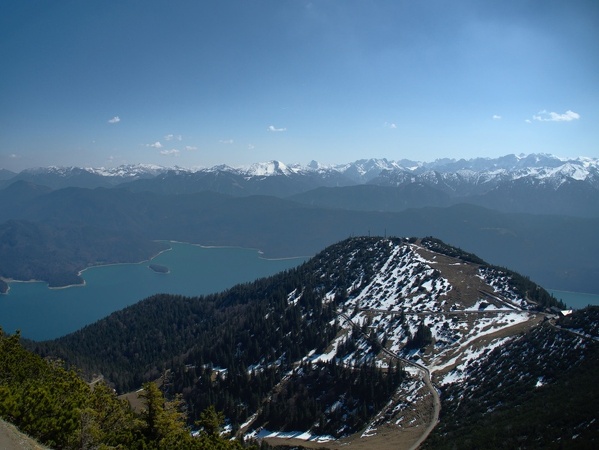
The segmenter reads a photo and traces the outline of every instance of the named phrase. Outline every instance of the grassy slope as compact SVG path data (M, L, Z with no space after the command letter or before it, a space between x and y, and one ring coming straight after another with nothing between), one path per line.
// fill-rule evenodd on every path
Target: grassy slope
M48 447L43 446L31 438L20 432L15 426L0 419L0 448L3 450L48 450Z

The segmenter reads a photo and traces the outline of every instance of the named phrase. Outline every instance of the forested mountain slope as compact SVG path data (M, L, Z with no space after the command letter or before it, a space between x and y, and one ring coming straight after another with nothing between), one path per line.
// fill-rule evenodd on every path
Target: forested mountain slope
M544 323L547 307L558 304L549 294L526 278L508 270L489 265L476 256L433 239L364 238L352 238L330 246L296 269L229 289L221 294L193 298L157 295L63 338L43 343L28 343L40 354L58 356L83 369L89 376L101 374L121 391L137 388L145 381L161 377L166 395L183 394L191 421L210 404L223 411L234 432L262 438L285 432L299 432L332 448L355 439L385 440L406 448L425 432L438 415L440 404L429 380L441 384L443 405L456 396L450 393L452 380L466 379L476 386L476 367L492 367L492 352L505 351L516 379L537 380L540 375L548 386L558 382L555 367L567 374L572 362L562 357L571 349L578 364L593 357L596 345L592 338L577 346L566 331ZM508 352L519 336L541 348L553 349L553 342L569 341L558 353L548 352L548 358L563 358L554 365L539 366L527 375L527 366L516 365L520 354ZM507 394L526 401L527 383ZM451 406L447 406L448 424L451 420ZM556 337L543 331L549 326ZM487 391L498 388L491 383Z
M142 410L134 412L128 402L117 398L113 390L99 379L87 384L72 370L66 370L58 360L44 359L26 350L19 342L19 335L5 336L0 328L0 418L17 426L19 430L51 448L68 450L87 449L175 450L182 448L193 450L239 450L243 447L238 441L230 440L219 435L221 423L219 415L211 407L202 413L196 426L197 432L193 437L185 419L184 407L179 399L165 400L163 394L154 383L146 383L138 393ZM43 449L32 440L21 437L0 419L0 445L3 450L28 449Z

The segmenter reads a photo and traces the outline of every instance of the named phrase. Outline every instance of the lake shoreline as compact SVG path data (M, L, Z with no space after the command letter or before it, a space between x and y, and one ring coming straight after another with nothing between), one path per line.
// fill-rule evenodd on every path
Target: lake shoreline
M305 259L277 260L267 260L252 249L234 248L207 248L202 245L172 242L169 248L154 257L151 263L169 268L170 273L166 275L152 271L147 263L126 263L95 265L86 269L94 269L84 273L86 284L85 289L48 289L46 282L15 283L9 295L0 297L0 327L10 332L21 329L22 337L38 341L53 339L77 330L110 314L160 293L189 297L194 297L218 293L234 286L277 274L302 264Z
M58 290L79 287L84 287L88 284L83 277L83 273L88 270L100 267L107 267L132 264L137 265L147 263L158 257L163 253L172 250L172 247L160 251L149 258L141 261L108 263L105 264L101 263L97 263L91 264L87 267L78 271L77 276L83 278L81 283L72 284L61 286L49 286L48 282L44 280L39 280L35 279L25 280L11 279L0 277L0 280L4 281L8 286L7 291L0 294L8 295L10 291L10 285L13 283L44 283L47 285L47 289L52 290ZM155 241L158 242L170 242L168 241Z
M147 259L140 261L126 262L122 262L102 264L101 263L97 264L93 264L79 271L77 275L82 276L84 272L90 269L101 267L107 267L114 266L131 264L138 265L150 262L165 252L171 251L172 247L160 251L154 255ZM167 241L155 241L158 242L169 242ZM73 286L78 286L76 285L70 285Z
M49 290L57 290L78 287L86 287L86 282L82 275L87 270L99 267L106 267L130 264L142 264L150 262L165 252L171 251L173 247L169 247L160 251L149 258L139 261L107 263L94 263L78 271L77 276L83 278L81 283L72 284L61 286L49 286L48 281L35 279L25 280L19 280L0 277L0 280L4 281L8 286L5 292L0 292L0 295L10 295L10 283L46 283ZM201 248L210 249L234 249L254 251L258 253L258 257L266 261L289 261L297 259L302 259L306 260L314 256L295 256L275 258L268 258L263 256L264 254L262 250L252 247L207 245L189 242L170 240L157 240L153 242L163 242L169 244L179 244L196 246Z
M590 305L593 306L599 306L599 294L588 293L573 291L567 291L556 289L546 289L549 293L559 300L565 303L569 308L576 309L582 309Z
M308 259L313 257L315 255L305 256L290 256L286 257L272 258L264 257L264 251L257 248L251 247L219 245L207 245L181 241L171 240L169 241L157 241L160 242L166 242L196 246L207 249L230 249L249 250L257 252L259 256L259 258L268 261L284 261L296 259Z
M549 292L558 292L570 294L588 296L599 296L599 293L584 292L578 291L574 291L564 290L553 288L547 288L546 290Z

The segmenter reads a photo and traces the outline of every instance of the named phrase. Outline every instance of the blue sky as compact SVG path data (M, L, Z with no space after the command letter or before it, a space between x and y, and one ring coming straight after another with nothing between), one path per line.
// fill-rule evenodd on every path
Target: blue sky
M532 0L470 1L410 0L341 0L67 1L4 0L0 20L0 167L12 170L49 165L108 166L143 163L186 166L241 165L276 159L289 163L341 163L369 157L429 161L442 157L465 158L544 152L567 157L599 155L599 1Z

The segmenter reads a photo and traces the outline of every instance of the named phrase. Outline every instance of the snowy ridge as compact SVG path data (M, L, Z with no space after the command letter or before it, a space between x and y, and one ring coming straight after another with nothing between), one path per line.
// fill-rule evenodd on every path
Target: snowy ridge
M35 175L48 174L66 177L85 172L104 177L135 178L141 176L155 176L168 170L172 170L161 166L149 164L139 164L137 165L123 165L112 168L100 167L97 168L89 167L84 168L72 166L58 166L40 167L23 170L21 173L25 173Z
M113 168L107 168L103 167L97 168L85 168L85 170L95 174L107 177L136 178L142 176L156 176L166 171L167 169L161 166L148 164L141 164L139 165L123 165ZM185 169L177 168L177 170L183 170Z
M498 268L490 268L485 264L468 262L468 255L449 256L455 248L441 253L442 242L435 247L420 240L369 238L348 239L354 246L344 250L328 250L322 259L328 269L318 269L315 277L332 283L338 287L323 289L319 296L322 305L335 304L340 330L324 351L313 350L294 365L293 374L300 376L306 364L331 364L332 360L342 367L355 368L370 364L389 369L399 361L409 375L383 409L377 412L360 438L377 438L379 426L392 426L404 429L423 425L421 408L434 400L424 382L423 371L427 371L443 386L469 379L469 367L494 349L501 347L514 339L509 335L524 326L533 326L539 321L538 305L529 301L512 287L510 273ZM318 439L311 428L281 435L275 430L262 430L262 437L283 437L287 439ZM305 293L295 289L287 293L287 305L297 305ZM327 411L347 408L342 397L328 407ZM430 336L421 342L417 338L423 328Z
M593 158L580 158L565 160L544 155L540 157L531 154L526 158L509 158L509 162L504 161L500 158L495 160L447 161L423 164L415 168L399 167L395 169L382 171L376 179L371 180L372 184L399 186L409 183L423 183L436 186L443 185L448 192L459 192L461 187L478 187L481 192L487 191L504 182L527 179L534 183L545 183L557 188L567 181L587 181L598 188L599 159Z
M266 176L275 176L280 175L287 176L291 174L296 173L302 170L302 169L296 166L294 167L290 167L279 161L272 161L264 163L257 163L253 164L245 171L245 175L250 176L257 176L261 177Z
M369 364L388 369L400 360L407 377L384 406L376 411L369 423L358 433L359 439L372 439L375 447L380 442L382 429L408 430L427 425L427 414L435 400L423 377L425 369L441 388L462 384L475 385L472 367L477 367L490 353L511 345L523 329L536 327L541 323L538 305L516 291L509 272L468 261L469 255L451 257L452 251L438 253L433 246L416 240L358 238L350 241L363 243L338 254L331 250L323 259L329 269L316 271L317 278L334 282L338 287L332 289L328 286L320 292L322 305L334 304L337 309L340 330L324 351L312 351L294 365L294 376L300 376L306 365L329 365L336 361L337 365L355 370ZM303 441L333 440L332 436L319 434L316 422L312 427L284 433L269 428L253 431L253 436L291 440L290 445ZM349 410L344 396L326 405L327 414ZM304 294L301 290L295 289L287 293L287 303L292 306L300 302ZM424 327L430 334L430 340L416 343L418 334ZM345 289L339 291L342 282Z
M420 162L407 160L363 159L349 163L332 165L323 165L313 160L308 165L288 164L276 160L255 163L247 167L233 167L226 165L218 165L206 168L167 167L149 164L123 165L112 168L103 167L95 168L63 167L55 166L26 169L22 172L34 175L51 174L63 177L71 176L75 173L87 172L98 176L129 179L135 179L141 177L152 177L168 172L192 173L197 172L227 172L250 177L262 177L336 173L346 176L357 184L368 183L394 185L418 182L453 185L463 183L478 185L484 184L491 185L502 181L529 178L540 180L552 179L585 181L591 178L599 179L599 158L581 157L573 159L565 159L545 154L533 154L529 155L509 155L498 158L478 158L467 160L441 159L433 162Z
M457 363L461 353L483 337L530 320L533 305L509 287L509 275L499 269L492 269L471 264L436 254L416 243L390 244L392 248L385 261L381 262L372 278L366 282L363 276L356 278L347 293L348 299L342 306L341 310L352 312L351 321L354 325L370 328L380 342L386 342L391 352L411 357L426 365L422 355L406 347L420 325L424 324L430 331L434 342L434 359L430 361L432 371L446 369ZM344 361L349 364L362 363L368 352L368 344L365 340L354 354L344 356ZM463 285L464 279L451 279L457 275L461 277L473 277L481 283L468 279L467 285Z
M441 311L440 303L448 291L452 290L449 282L410 246L396 246L388 259L380 270L375 278L347 303L347 306L375 310L380 309L388 311L400 311L407 306L416 311Z

